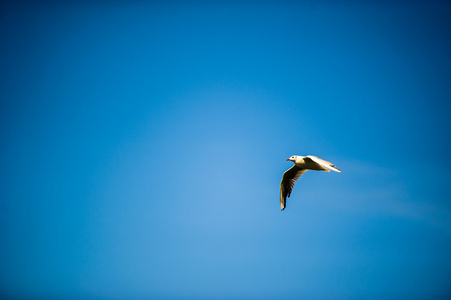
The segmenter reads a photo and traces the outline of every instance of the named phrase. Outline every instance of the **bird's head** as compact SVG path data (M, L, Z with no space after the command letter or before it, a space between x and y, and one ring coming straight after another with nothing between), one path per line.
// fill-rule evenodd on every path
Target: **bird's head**
M289 158L285 160L287 161L291 161L295 162L297 157L296 155L292 156Z

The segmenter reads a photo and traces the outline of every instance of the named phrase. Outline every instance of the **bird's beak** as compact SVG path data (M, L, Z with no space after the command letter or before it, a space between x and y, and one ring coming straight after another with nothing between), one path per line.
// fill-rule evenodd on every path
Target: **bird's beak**
M289 158L287 159L286 160L286 161L290 161L290 158Z

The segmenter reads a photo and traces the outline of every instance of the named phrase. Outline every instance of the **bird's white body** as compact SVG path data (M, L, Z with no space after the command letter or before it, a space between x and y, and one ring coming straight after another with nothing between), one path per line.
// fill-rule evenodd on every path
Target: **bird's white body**
M294 161L293 161L296 166L302 169L313 170L322 170L328 172L330 172L330 170L333 170L337 172L341 172L342 171L334 167L334 165L315 156L307 155L309 156L294 156ZM290 160L292 159L287 159Z
M297 179L308 170L313 170L330 172L332 170L337 172L341 172L341 170L337 168L331 163L315 156L307 155L309 156L297 156L295 155L285 160L294 162L294 166L287 170L283 175L281 183L280 196L280 202L281 210L284 210L286 206L286 198L289 197Z

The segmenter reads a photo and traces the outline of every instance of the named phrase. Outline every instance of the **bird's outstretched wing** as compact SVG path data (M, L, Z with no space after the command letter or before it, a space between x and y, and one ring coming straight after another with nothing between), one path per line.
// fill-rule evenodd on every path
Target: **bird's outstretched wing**
M315 156L309 155L304 159L310 158L308 159L310 159L316 163L330 170L332 170L338 172L342 172L341 170L335 167L335 165L329 162L319 158Z
M307 169L303 169L298 167L295 164L294 166L287 170L283 175L280 188L280 204L281 210L284 210L286 206L286 198L289 197L294 186L299 177L307 171Z

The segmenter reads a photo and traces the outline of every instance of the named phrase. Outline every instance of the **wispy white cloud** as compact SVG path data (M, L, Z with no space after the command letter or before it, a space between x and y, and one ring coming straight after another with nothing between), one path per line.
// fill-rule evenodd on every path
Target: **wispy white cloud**
M391 216L416 220L441 229L445 231L447 235L451 236L451 206L440 199L441 195L433 194L429 196L423 192L419 195L414 182L409 182L413 175L408 176L409 170L403 171L404 166L399 165L394 167L374 165L368 162L353 160L342 160L341 165L344 170L340 177L327 181L333 188L320 190L325 204L336 209L358 214L364 214L376 216ZM306 191L307 196L316 193L316 189Z

